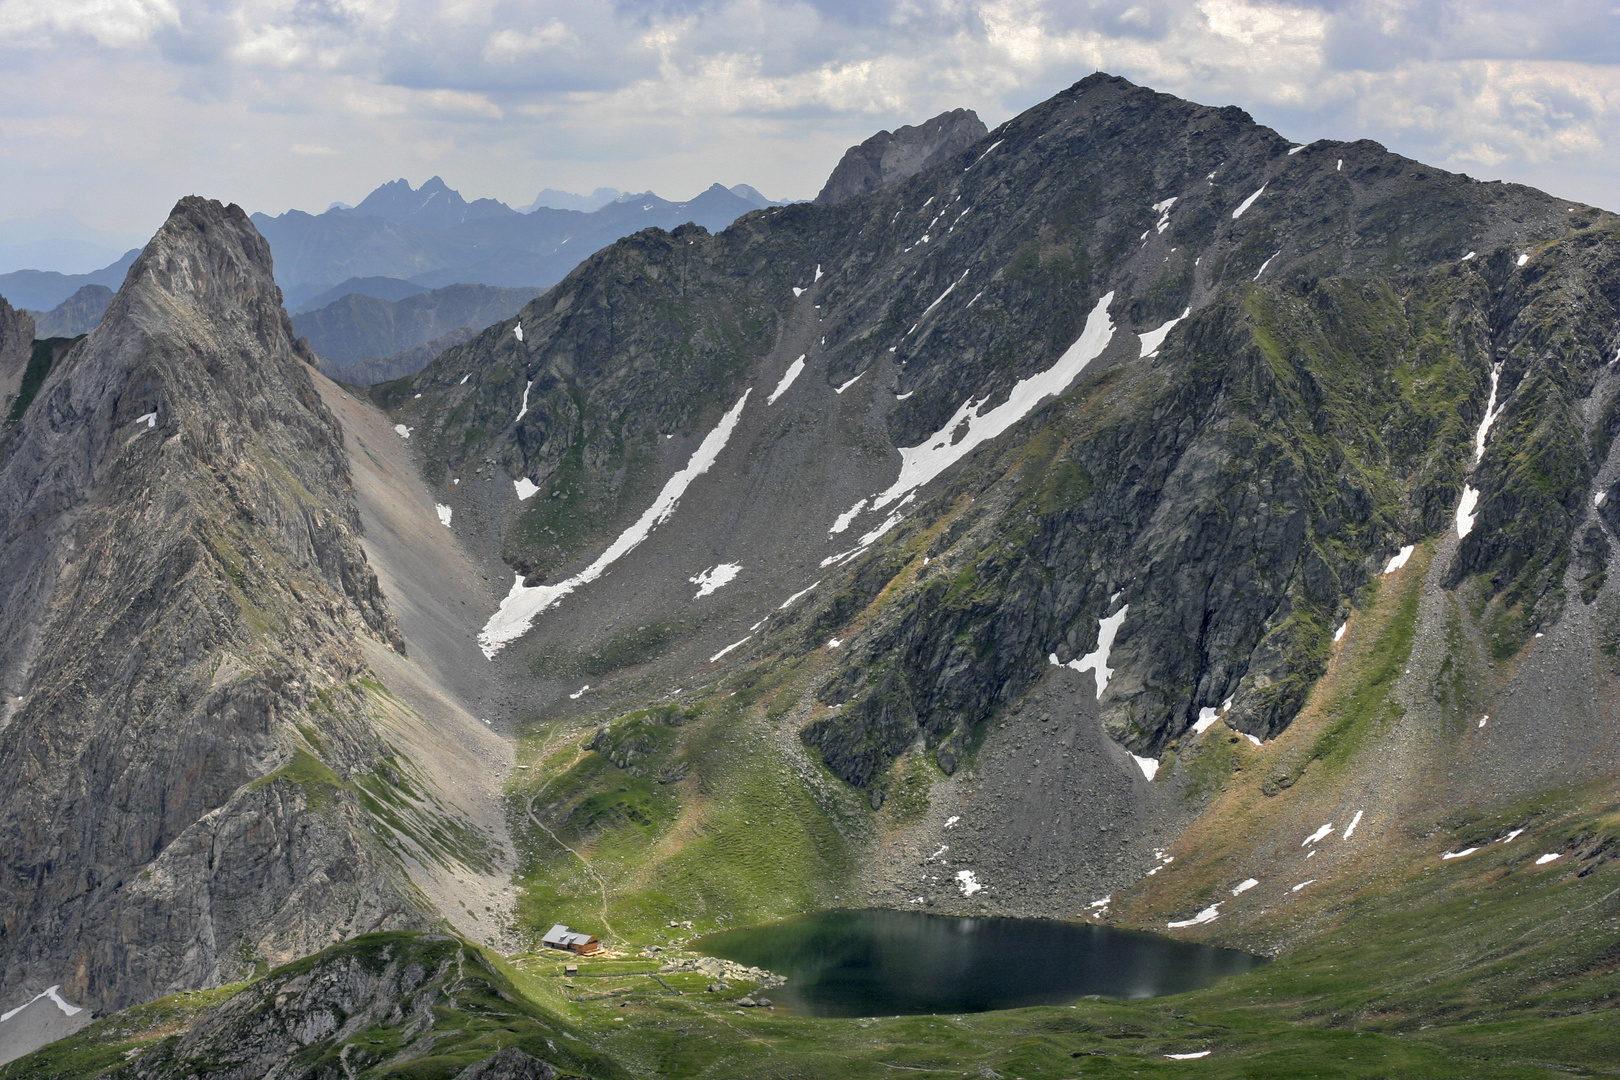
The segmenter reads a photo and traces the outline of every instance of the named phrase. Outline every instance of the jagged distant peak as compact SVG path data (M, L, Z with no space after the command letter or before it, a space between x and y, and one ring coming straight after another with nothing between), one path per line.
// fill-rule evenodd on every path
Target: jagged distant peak
M423 183L420 188L412 188L408 180L401 178L382 184L351 210L337 211L343 214L366 217L380 217L390 221L430 230L446 228L468 220L516 214L512 209L495 199L477 199L470 202L436 174Z

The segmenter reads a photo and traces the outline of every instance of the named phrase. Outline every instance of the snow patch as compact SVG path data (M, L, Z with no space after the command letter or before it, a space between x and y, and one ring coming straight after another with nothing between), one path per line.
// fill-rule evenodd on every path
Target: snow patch
M1347 839L1351 837L1362 819L1364 811L1358 810L1354 815L1350 823L1344 832L1342 838Z
M1516 266L1521 267L1525 265L1529 260L1530 256L1527 252L1519 256L1516 263Z
M895 400L898 402L907 400L914 395L915 390L912 390L905 393L896 395Z
M1272 261L1280 254L1280 250L1266 260L1261 266L1252 280L1258 281L1259 278Z
M712 664L716 662L725 655L750 640L752 636L751 634L729 645L722 649L711 657L708 662Z
M394 425L393 429L401 438L408 439L412 429L401 423Z
M1235 897L1251 889L1259 884L1258 880L1251 877L1244 880L1232 889L1232 895Z
M1397 553L1389 559L1383 572L1386 575L1392 573L1406 565L1414 550L1414 545L1404 545Z
M940 296L928 306L918 319L918 324L930 314L957 286L968 274L971 270L964 270L963 274L948 286Z
M1331 822L1324 825L1310 835L1302 842L1301 847L1306 846L1318 842L1333 832L1333 825Z
M1462 258L1460 261L1469 261L1477 257L1477 252L1471 250L1466 254Z
M851 387L863 377L864 372L858 374L835 389L835 393L840 395Z
M46 989L24 1004L14 1008L0 1015L0 1022L5 1022L23 1011L35 1002L47 997L65 1015L71 1017L83 1011L81 1007L73 1005L59 995L60 983Z
M1482 458L1489 430L1501 413L1501 409L1497 407L1497 396L1501 364L1492 367L1491 376L1491 386L1484 415L1475 433L1475 463L1479 462Z
M1070 661L1067 666L1078 672L1093 671L1097 688L1097 699L1101 698L1114 671L1107 663L1115 637L1129 609L1128 603L1113 615L1100 619L1097 645L1094 650L1078 660Z
M1115 294L1110 290L1093 308L1080 336L1052 367L1018 382L1003 404L981 415L977 408L984 403L970 397L937 433L916 446L900 448L901 468L898 479L871 502L871 510L880 509L929 482L983 443L998 436L1029 414L1045 398L1062 393L1091 361L1101 354L1113 337L1114 327L1107 310Z
M576 692L569 695L571 700L577 700L580 698L590 689L589 684L585 684Z
M1147 780L1152 781L1160 765L1160 760L1139 756L1131 752L1130 756L1141 770Z
M528 380L525 387L519 412L513 421L515 423L521 420L528 410L528 400L530 391L534 380Z
M1482 729L1487 723L1489 718L1488 714L1484 714L1478 722L1477 727Z
M827 644L827 648L831 649L835 649L841 646L843 639L835 638L830 638Z
M1209 707L1200 708L1199 716L1193 727L1195 733L1202 734L1219 719L1219 714L1216 709Z
M149 412L136 418L135 423L138 424L145 423L148 429L155 427L155 421L157 416L157 412Z
M535 617L583 585L597 579L615 562L643 542L656 526L669 519L675 511L682 496L692 481L710 469L730 438L751 392L750 387L704 439L685 467L670 478L650 507L591 564L579 573L555 585L523 586L523 575L516 575L512 589L479 634L479 645L490 659L508 643L526 632Z
M1456 511L1455 520L1458 538L1464 538L1471 532L1475 522L1475 510L1481 493L1478 489L1465 484L1462 496Z
M1316 882L1314 878L1295 885L1291 888L1290 892L1298 892L1308 885Z
M772 405L782 396L804 370L806 353L790 364L774 391L767 397L767 405Z
M960 816L954 815L946 820L942 828L948 829L952 828L961 820Z
M540 487L527 478L520 478L513 481L517 497L521 501L526 501L539 491Z
M1442 853L1442 860L1450 860L1465 857L1474 853L1480 849L1477 847L1469 847L1458 851Z
M1176 325L1190 314L1190 307L1184 311L1182 315L1171 319L1160 326L1141 335L1140 340L1140 357L1144 358L1156 353L1169 333Z
M451 527L453 508L444 504L436 504L435 508L438 518L445 527Z
M1293 156L1305 148L1304 144L1292 147L1288 151L1286 156Z
M971 897L985 887L977 880L973 870L959 870L955 876L957 885L963 897Z
M1214 921L1219 915L1220 901L1203 909L1190 919L1178 921L1173 921L1166 924L1170 928L1182 928L1199 925Z
M1171 197L1152 205L1152 210L1160 215L1156 225L1157 232L1161 234L1168 228L1170 220L1170 210L1177 201L1177 197Z
M1498 843L1506 843L1510 842L1525 831L1523 828L1518 828L1511 831L1507 834L1496 841Z
M1544 865L1552 862L1562 857L1562 853L1546 853L1537 858L1535 865ZM4 1019L2 1016L0 1019Z
M1185 1060L1200 1059L1211 1054L1210 1049L1201 1051L1181 1054L1166 1054L1165 1058L1176 1060Z
M779 606L778 610L784 610L796 601L804 596L821 584L819 580L810 586L792 595L788 598Z
M458 385L465 385L470 378L470 371L459 381Z
M514 326L514 331L516 339L520 342L524 341L523 327L522 329L521 321Z
M1003 140L998 140L988 148L969 166L964 169L964 172L968 171L982 160L986 156L1002 144Z
M1593 498L1593 504L1594 508L1600 508L1606 500L1607 492L1598 492Z
M1340 642L1343 638L1347 630L1347 621L1337 628L1332 635L1332 639L1334 643Z
M823 275L821 264L818 263L814 272L813 283L818 282Z
M1238 219L1248 210L1264 191L1267 185L1263 184L1258 190L1239 204L1237 208L1233 210L1231 215L1234 220Z
M736 578L742 569L741 564L723 563L707 569L688 580L700 587L694 599L710 595Z
M792 291L795 297L796 298L800 297L806 290L800 287L792 287Z

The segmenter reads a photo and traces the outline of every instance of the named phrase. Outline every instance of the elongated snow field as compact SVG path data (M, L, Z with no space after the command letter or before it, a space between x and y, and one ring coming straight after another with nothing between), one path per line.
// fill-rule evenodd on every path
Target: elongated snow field
M522 575L516 575L512 589L478 635L480 649L491 659L507 644L527 632L535 617L583 585L595 580L611 565L643 542L657 526L673 515L680 499L692 481L709 470L731 437L751 393L750 387L713 430L706 436L685 467L670 478L652 505L593 562L577 574L555 585L524 586Z
M998 436L1028 415L1043 399L1063 393L1088 364L1102 353L1112 339L1115 327L1107 312L1115 294L1110 290L1092 309L1080 336L1052 367L1017 382L1004 403L981 415L978 410L984 402L970 397L935 434L916 446L900 448L901 468L897 481L871 501L870 510L879 510L931 481L985 442ZM953 442L954 433L965 424L967 429L962 438Z

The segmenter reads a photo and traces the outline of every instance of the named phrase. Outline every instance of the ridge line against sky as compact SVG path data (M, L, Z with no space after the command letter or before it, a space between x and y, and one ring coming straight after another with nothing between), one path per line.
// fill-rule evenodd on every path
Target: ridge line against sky
M464 194L525 206L543 186L585 192L601 184L686 199L713 183L749 183L773 198L811 198L845 149L875 132L960 107L974 108L991 127L1099 69L1208 105L1237 104L1293 140L1369 138L1441 168L1532 184L1564 197L1620 208L1620 14L1609 0L1298 0L1001 0L985 4L940 0L568 0L0 0L0 139L7 220L60 209L109 234L148 235L180 195L197 192L270 213L356 202L380 183L403 175L417 185L436 173Z

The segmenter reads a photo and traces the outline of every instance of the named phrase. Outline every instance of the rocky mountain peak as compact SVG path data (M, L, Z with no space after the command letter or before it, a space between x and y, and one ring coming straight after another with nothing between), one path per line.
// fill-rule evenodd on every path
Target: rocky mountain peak
M362 641L394 634L376 579L357 540L360 524L339 425L318 397L307 351L296 344L273 279L269 249L240 208L187 197L138 258L100 326L55 362L7 443L0 481L0 771L13 781L0 796L0 832L18 838L0 857L0 996L60 984L70 998L98 1011L239 975L242 955L291 955L332 934L411 921L418 905L367 846L345 791L259 781L302 761L301 780L317 783L374 760L380 751L350 682L363 670ZM287 882L324 876L338 887L316 903L290 902ZM313 719L305 711L317 687L339 707Z
M814 201L824 205L839 203L856 196L887 188L964 149L981 139L989 132L973 110L957 109L942 113L920 125L901 127L893 131L882 131L847 151Z
M127 310L129 304L159 302L191 311L194 317L228 315L234 320L247 316L255 323L280 321L281 293L274 280L271 249L241 208L196 196L182 198L129 270L125 285L111 307Z

